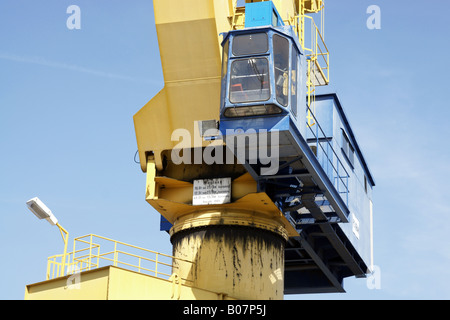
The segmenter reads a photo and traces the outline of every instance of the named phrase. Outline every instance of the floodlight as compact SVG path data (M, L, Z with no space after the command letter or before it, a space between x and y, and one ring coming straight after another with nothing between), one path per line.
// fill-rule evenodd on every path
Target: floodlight
M48 221L51 225L57 225L58 221L56 217L53 215L51 211L39 198L35 197L26 202L28 207L39 219L44 219Z

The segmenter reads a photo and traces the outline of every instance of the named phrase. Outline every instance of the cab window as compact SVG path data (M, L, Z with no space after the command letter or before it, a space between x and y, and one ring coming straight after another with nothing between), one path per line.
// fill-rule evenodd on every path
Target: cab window
M246 34L235 36L233 40L233 55L238 56L250 55L266 53L269 48L268 41L268 37L267 33L263 33L259 32L261 33Z
M249 59L241 59L233 61L231 65L230 84L229 90L230 94L229 99L231 103L240 103L262 101L267 101L270 97L269 70L268 58L251 58Z
M288 105L289 87L289 52L290 48L289 41L285 38L276 34L273 37L274 62L275 74L275 84L276 96L277 100L281 105L286 106Z

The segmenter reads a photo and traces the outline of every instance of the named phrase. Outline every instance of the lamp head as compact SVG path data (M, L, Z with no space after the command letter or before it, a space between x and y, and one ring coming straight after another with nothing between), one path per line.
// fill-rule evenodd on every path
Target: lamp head
M35 197L27 201L27 205L30 210L31 211L40 219L44 219L48 221L51 225L56 225L58 222L57 218L53 215L51 211L39 198Z

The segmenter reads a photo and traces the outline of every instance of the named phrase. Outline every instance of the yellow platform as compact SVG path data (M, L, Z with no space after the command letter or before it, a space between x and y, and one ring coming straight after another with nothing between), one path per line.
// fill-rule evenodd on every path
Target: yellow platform
M172 281L112 266L108 266L80 273L78 283L74 280L74 276L67 276L32 284L26 286L25 295L25 300L139 300L235 300L222 294L192 287Z

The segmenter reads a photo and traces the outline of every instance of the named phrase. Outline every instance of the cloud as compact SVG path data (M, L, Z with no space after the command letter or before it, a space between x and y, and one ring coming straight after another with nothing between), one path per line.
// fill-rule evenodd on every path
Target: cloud
M37 65L48 67L68 70L78 72L111 79L115 79L119 80L137 82L152 83L156 82L148 79L145 79L116 74L83 67L77 65L69 64L61 62L51 61L41 57L31 56L21 56L19 55L0 52L0 59L5 60L23 63L27 63Z

